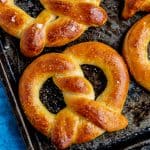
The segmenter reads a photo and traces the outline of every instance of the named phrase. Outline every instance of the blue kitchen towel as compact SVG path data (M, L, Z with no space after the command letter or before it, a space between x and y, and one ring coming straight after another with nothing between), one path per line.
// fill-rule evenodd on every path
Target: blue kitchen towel
M9 104L8 97L7 98L6 93L3 86L1 82L0 83L0 150L26 150L25 145L21 136L19 132L17 124L17 120L15 118L11 109L10 102Z

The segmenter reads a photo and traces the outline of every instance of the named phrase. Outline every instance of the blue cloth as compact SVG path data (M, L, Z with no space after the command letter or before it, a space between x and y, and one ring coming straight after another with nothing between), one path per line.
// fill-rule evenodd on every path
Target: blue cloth
M1 82L0 83L0 150L26 150L24 142L21 136L17 125L17 121L13 114L9 101L3 86Z

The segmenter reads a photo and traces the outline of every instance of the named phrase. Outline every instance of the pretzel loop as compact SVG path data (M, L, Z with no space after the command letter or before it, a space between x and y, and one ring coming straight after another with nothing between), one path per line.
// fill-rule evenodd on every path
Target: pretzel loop
M24 55L28 57L32 57L37 55L42 52L43 48L46 46L51 47L64 45L76 39L90 26L100 26L105 23L107 19L107 15L104 9L99 6L100 0L93 0L89 1L85 0L72 2L68 0L41 0L41 2L46 9L45 9L35 18L30 17L29 15L17 6L15 5L13 0L0 0L0 25L5 31L14 36L21 39L20 45L21 51Z
M124 42L123 51L124 56L129 67L131 73L138 83L148 90L150 91L150 63L148 55L148 48L150 40L150 14L148 15L147 15L134 24L131 28L127 34Z
M41 2L45 7L46 8L54 12L54 14L67 16L74 20L75 20L80 23L82 23L88 25L95 25L93 26L103 25L105 23L106 19L104 13L105 15L105 10L100 7L98 7L98 2L96 7L95 4L84 2L75 2L60 0L41 0Z
M19 94L21 103L23 107L24 111L32 125L45 135L51 138L54 143L61 149L65 148L69 146L73 143L82 143L90 140L100 135L106 131L110 132L122 129L127 126L127 120L121 113L124 102L126 98L128 89L129 81L128 73L125 65L122 59L113 49L106 45L101 43L93 42L87 42L89 43L84 43L73 46L65 50L63 54L59 54L55 53L47 54L38 58L30 65L26 69L21 78L19 86ZM45 81L52 76L54 82L59 88L63 92L64 100L68 106L55 115L48 111L45 107L41 102L39 98L39 91ZM80 67L83 64L88 64L96 66L101 68L104 72L107 78L107 86L103 93L95 100L94 90L91 84L84 76L82 71Z
M150 1L148 0L125 0L125 4L124 9L122 15L125 19L129 19L131 17L135 15L135 13L137 13L139 11L143 11L150 12Z

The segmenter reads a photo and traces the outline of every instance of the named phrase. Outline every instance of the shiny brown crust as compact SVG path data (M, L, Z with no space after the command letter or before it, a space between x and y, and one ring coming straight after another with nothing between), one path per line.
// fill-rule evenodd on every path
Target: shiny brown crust
M27 13L14 4L14 0L0 0L0 25L5 31L14 36L21 39L20 46L22 54L28 57L32 57L37 55L41 53L46 45L48 47L60 46L64 45L76 39L81 36L81 35L88 27L93 26L100 26L104 24L107 20L107 15L104 9L99 6L101 0L88 0L76 1L72 2L68 0L40 0L45 8L39 15L35 18L30 17Z
M20 9L4 3L1 3L1 0L0 1L0 27L1 27L7 32L10 34L15 36L16 37L20 37L20 35L22 31L25 27L25 24L29 23L27 22L33 19Z
M93 3L81 2L75 2L60 0L41 0L41 4L42 2L44 6L45 5L46 8L52 11L56 14L58 15L62 15L67 16L80 23L85 24L89 26L100 26L104 24L106 22L107 16L104 9L98 6L93 5Z
M133 26L129 31L126 36L124 43L123 52L123 54L129 67L131 73L139 84L146 88L146 89L150 91L150 63L148 57L148 48L150 40L150 15L148 15L144 17L136 23Z
M148 0L125 0L125 4L124 9L122 15L124 19L128 19L133 16L134 16L135 13L139 11L143 11L150 12L150 1Z
M69 146L74 143L81 143L86 142L93 139L102 134L106 131L110 132L115 131L122 129L126 127L128 123L127 119L121 114L122 109L127 95L129 83L129 78L126 66L122 58L118 54L117 52L110 47L102 43L94 42L86 42L71 47L65 50L63 54L53 53L44 55L38 58L29 65L24 72L20 80L19 87L19 95L22 106L26 115L28 119L35 128L42 133L51 138L53 142L59 149L63 149ZM48 111L42 103L39 98L39 91L45 81L52 76L54 82L59 88L63 93L64 99L67 105L68 106L55 115ZM82 71L80 67L83 64L88 64L96 66L101 68L104 72L107 78L107 86L102 94L95 100L94 92L93 88L91 84L84 76Z

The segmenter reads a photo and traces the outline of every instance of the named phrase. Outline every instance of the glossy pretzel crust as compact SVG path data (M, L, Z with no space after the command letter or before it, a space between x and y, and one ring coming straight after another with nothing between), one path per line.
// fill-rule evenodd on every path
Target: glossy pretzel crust
M123 54L129 67L131 73L139 84L146 88L148 90L150 90L150 63L148 57L148 48L150 40L150 15L148 15L146 16L133 25L133 26L129 31L126 36L124 43L123 52Z
M122 15L125 19L128 19L133 16L136 12L141 11L143 11L150 12L150 0L125 0L125 4L124 9Z
M117 52L110 47L102 43L94 42L88 42L86 43L82 43L71 47L65 50L63 54L53 53L47 54L42 56L38 58L29 65L24 72L20 80L19 87L19 93L20 101L22 105L24 111L28 119L35 128L42 133L51 138L53 143L60 149L66 148L74 143L83 143L93 139L102 134L106 131L110 132L115 131L122 129L126 127L128 123L127 119L121 114L122 109L127 95L129 83L129 78L126 66L122 58L118 54ZM63 93L64 99L67 107L62 110L57 114L53 114L47 110L45 106L41 102L39 98L39 93L40 89L45 81L52 76L54 82L59 88ZM107 86L102 94L95 100L95 96L93 88L91 84L84 76L82 71L80 67L83 64L88 64L96 66L101 68L104 72L107 78Z
M64 45L78 38L88 27L93 26L100 26L105 23L107 19L107 15L104 9L99 6L100 0L78 0L74 1L66 0L39 0L45 8L39 15L35 18L30 17L27 13L14 4L14 0L0 0L0 25L5 31L14 36L21 39L20 45L21 51L24 55L28 57L32 57L37 55L42 52L42 51L45 46L50 47L59 46Z

